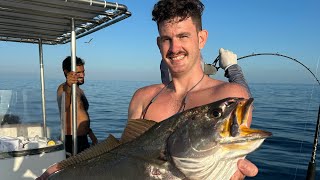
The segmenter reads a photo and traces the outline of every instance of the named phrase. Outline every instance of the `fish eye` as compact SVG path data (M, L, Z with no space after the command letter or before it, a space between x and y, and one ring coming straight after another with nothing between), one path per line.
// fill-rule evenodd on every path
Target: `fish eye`
M221 117L222 113L221 109L216 109L212 111L212 113L213 117L217 118Z

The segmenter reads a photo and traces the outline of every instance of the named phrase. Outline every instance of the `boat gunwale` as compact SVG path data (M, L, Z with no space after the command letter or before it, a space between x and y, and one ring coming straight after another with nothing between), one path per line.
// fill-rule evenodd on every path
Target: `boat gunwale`
M63 150L64 150L64 145L63 143L59 143L59 144L49 146L40 148L36 148L25 150L17 151L1 152L0 155L0 160L3 159L19 157L31 155L39 155L43 153L49 153L58 151Z

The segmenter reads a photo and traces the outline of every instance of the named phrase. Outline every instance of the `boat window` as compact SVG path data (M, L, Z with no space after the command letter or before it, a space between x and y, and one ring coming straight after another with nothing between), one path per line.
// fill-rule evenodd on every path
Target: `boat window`
M1 125L0 128L12 126L19 124L33 124L41 126L43 123L42 106L42 102L41 95L39 91L25 90L0 90L0 121ZM50 127L51 138L56 138L57 140L60 135L60 126L57 126L57 123L60 123L60 115L57 103L55 91L46 91L46 117L47 127Z

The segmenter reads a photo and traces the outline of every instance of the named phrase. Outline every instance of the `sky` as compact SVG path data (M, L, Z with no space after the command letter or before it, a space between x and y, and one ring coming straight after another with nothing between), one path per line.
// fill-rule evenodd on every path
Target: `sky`
M279 53L297 59L306 66L320 79L318 67L320 56L320 0L241 0L226 0L222 1L202 0L205 7L203 18L203 29L208 30L209 34L207 44L202 50L202 54L206 63L211 63L218 55L218 51L221 47L231 50L240 57L255 53ZM132 16L120 22L77 40L76 55L85 59L86 79L99 80L123 80L146 81L160 81L160 74L159 65L161 57L155 40L158 35L156 23L151 20L151 12L156 0L145 0L141 1L127 0L119 0L118 3L126 5L132 14ZM238 63L242 68L248 83L316 83L315 79L304 67L293 61L285 58L273 56L259 56L239 60ZM0 41L0 50L1 54L0 63L0 79L7 78L39 78L39 63L38 44L13 43ZM45 78L65 80L61 67L62 59L71 54L70 43L63 45L43 45ZM223 71L219 70L213 78L224 80ZM84 43L91 39L91 43Z

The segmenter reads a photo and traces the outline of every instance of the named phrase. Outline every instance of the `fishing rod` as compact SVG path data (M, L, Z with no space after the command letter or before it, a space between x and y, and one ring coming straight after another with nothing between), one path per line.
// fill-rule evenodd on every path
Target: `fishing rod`
M311 159L308 166L307 175L306 180L314 180L316 176L316 153L317 149L318 141L320 126L320 104L319 106L318 115L316 128L314 138L313 149ZM277 53L254 53L249 55L243 56L237 59L239 61L240 59L244 59L249 57L265 55L268 56L278 56L286 58L294 61L298 63L308 70L312 75L318 83L319 87L320 86L320 82L319 81L313 72L306 66L301 62L294 58L284 55ZM218 56L211 65L213 68L215 73L216 72L217 72L220 67L217 67L217 63L220 59L220 56Z
M311 159L309 163L308 168L306 180L314 180L316 175L316 152L317 148L318 140L320 125L320 106L319 104L318 116L316 128L315 134L314 143Z
M264 55L269 56L267 55L272 56L278 56L286 58L294 61L298 63L308 70L312 75L318 83L320 86L320 82L312 71L306 66L301 62L294 58L284 55L277 53L254 53L249 55L243 56L237 59L239 61L241 59L243 59L255 56L260 56ZM216 65L220 58L220 56L219 56L214 60L215 61L211 64L216 68L217 72L220 67L217 67Z

